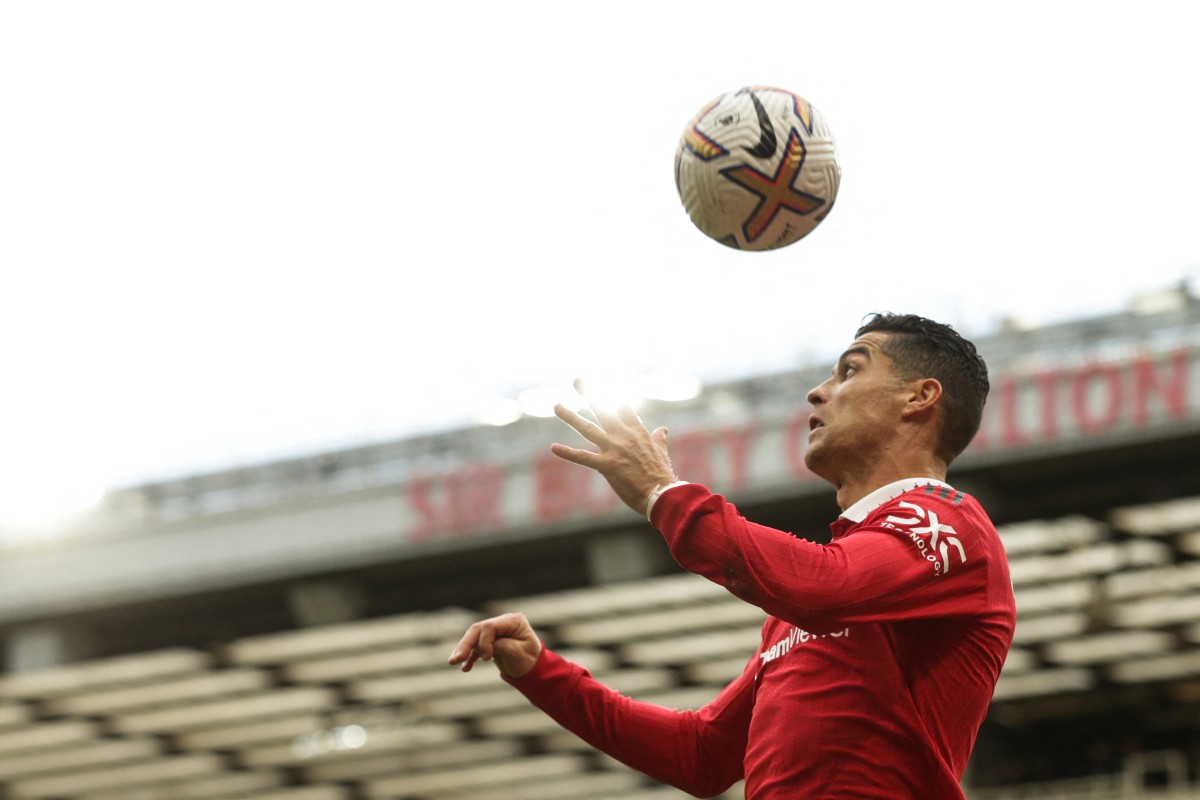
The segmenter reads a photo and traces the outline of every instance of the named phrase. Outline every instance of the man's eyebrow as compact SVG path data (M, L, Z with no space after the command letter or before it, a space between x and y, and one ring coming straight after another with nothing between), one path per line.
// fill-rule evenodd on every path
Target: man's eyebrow
M853 346L844 351L838 360L839 364L854 355L860 355L867 360L871 360L871 351L865 346L859 345L857 346Z

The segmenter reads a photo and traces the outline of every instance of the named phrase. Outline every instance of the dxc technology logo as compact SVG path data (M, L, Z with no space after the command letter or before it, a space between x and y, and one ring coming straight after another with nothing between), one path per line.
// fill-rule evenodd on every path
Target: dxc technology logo
M958 563L965 563L967 559L964 548L953 527L940 523L936 512L927 510L919 505L902 500L898 505L910 510L914 516L908 517L889 515L885 521L891 527L902 526L907 527L909 537L925 559L932 563L936 574L943 575L949 572L951 567L951 552L956 551L958 556Z

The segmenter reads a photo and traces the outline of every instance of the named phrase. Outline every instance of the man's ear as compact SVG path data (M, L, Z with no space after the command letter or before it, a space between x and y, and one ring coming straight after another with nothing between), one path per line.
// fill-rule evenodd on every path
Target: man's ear
M925 378L912 381L909 385L910 394L902 411L902 418L908 419L917 416L931 413L942 397L943 389L939 381L933 378Z

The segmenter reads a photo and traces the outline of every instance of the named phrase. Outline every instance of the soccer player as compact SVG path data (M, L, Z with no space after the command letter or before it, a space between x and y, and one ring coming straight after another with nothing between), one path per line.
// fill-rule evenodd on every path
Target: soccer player
M885 314L869 317L828 378L807 395L812 407L806 465L835 487L842 514L832 525L833 539L825 546L745 520L726 499L673 473L664 428L648 431L631 409L594 410L596 423L560 406L556 413L595 449L552 445L555 455L602 473L618 496L662 533L677 563L769 613L760 644L741 675L698 711L674 711L621 696L542 645L524 615L510 613L471 625L448 659L468 671L477 660L494 660L504 678L569 731L636 769L698 797L718 795L743 776L748 800L851 798L962 800L959 784L1011 642L1016 612L1006 557L995 528L976 500L945 483L946 470L977 432L988 388L987 368L972 344L949 327L918 316Z

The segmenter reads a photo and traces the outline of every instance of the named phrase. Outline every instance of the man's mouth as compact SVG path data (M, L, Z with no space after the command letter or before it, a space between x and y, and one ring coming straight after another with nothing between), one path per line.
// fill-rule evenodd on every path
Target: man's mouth
M824 424L821 420L814 416L810 416L808 423L809 424L810 432L815 431L818 427L822 427Z

